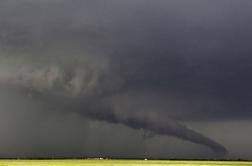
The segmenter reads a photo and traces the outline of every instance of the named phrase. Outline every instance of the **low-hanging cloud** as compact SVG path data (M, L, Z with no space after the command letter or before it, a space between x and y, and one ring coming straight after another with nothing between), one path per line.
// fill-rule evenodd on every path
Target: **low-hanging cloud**
M103 121L115 124L121 124L137 130L142 129L153 132L154 134L172 136L198 144L204 145L210 148L214 151L220 154L224 154L228 151L223 146L208 138L184 126L173 120L166 118L157 120L150 117L138 117L130 114L126 117L116 113L118 111L107 106L109 104L99 103L100 100L113 95L113 88L107 95L103 95L103 88L108 88L103 86L101 80L108 69L108 64L104 65L103 62L97 67L96 62L91 59L85 58L85 63L81 58L74 64L68 64L67 61L63 64L46 64L40 65L33 62L31 65L23 60L27 58L22 57L22 62L15 59L2 58L1 65L2 69L0 73L0 84L9 87L16 89L23 89L29 91L29 93L38 93L49 99L41 100L44 102L49 102L49 104L54 104L49 100L52 98L59 98L59 101L68 104L57 104L64 105L64 107L60 106L60 108L66 111L71 111L76 112L85 117L92 120ZM83 102L80 100L86 100L89 102ZM116 75L112 77L121 77ZM97 107L97 104L102 106ZM70 100L65 102L64 100Z

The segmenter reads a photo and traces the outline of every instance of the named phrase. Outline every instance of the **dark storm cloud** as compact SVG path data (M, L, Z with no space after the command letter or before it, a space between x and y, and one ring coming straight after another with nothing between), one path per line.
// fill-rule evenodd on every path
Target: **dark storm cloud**
M77 113L89 119L111 123L122 124L131 128L148 130L158 135L166 135L173 136L199 144L208 146L217 152L226 152L225 148L211 139L184 126L180 121L237 119L251 118L251 107L249 103L252 94L250 86L252 82L251 74L252 70L251 65L252 60L250 43L252 39L252 24L249 23L251 2L247 1L240 3L233 1L202 1L198 0L186 1L108 1L68 1L61 0L49 1L34 1L26 0L12 1L0 1L0 15L0 85L14 90L21 95L32 97L31 103L42 102L47 109L45 114L51 114L47 106L51 106L62 112Z

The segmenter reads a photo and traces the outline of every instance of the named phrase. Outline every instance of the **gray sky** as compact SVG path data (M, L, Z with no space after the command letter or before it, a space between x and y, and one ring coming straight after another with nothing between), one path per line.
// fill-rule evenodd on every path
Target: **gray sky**
M85 156L175 158L201 158L252 159L251 109L252 79L252 46L251 1L219 0L137 0L109 0L105 1L97 0L51 0L1 0L0 6L0 157L62 157Z

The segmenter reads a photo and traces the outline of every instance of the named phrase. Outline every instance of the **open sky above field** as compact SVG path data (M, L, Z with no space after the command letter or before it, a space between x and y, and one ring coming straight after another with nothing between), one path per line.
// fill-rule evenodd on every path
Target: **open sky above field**
M252 107L251 103L252 95L252 1L248 0L136 0L10 0L0 0L0 157L71 157L88 156L146 158L199 158L252 159Z

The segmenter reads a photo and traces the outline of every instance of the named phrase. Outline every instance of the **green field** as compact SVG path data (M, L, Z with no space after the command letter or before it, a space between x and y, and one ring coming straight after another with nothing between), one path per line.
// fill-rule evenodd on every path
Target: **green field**
M223 161L179 161L159 160L146 160L148 161L142 160L0 160L0 166L139 166L143 165L154 166L162 166L166 165L171 166L221 166L219 165L228 166L252 166L252 162L233 162L227 161L229 162Z

